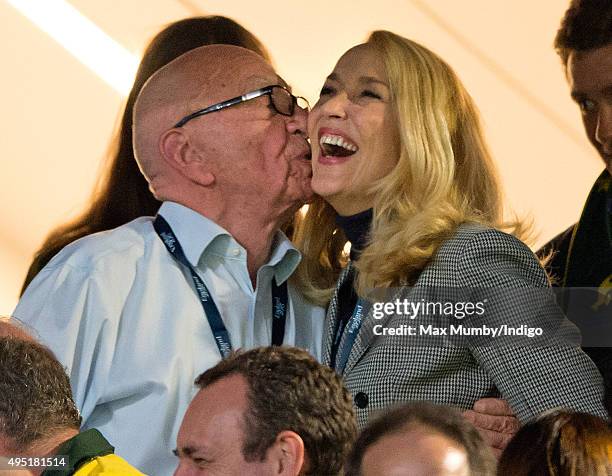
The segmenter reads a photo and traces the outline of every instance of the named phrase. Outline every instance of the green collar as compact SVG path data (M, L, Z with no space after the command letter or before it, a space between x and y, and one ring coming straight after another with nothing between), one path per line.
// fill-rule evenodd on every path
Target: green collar
M57 450L56 455L64 455L68 456L68 468L60 470L47 470L43 472L41 476L65 476L72 475L79 467L95 457L108 455L114 453L114 449L98 430L94 429L90 429L80 433L62 444Z

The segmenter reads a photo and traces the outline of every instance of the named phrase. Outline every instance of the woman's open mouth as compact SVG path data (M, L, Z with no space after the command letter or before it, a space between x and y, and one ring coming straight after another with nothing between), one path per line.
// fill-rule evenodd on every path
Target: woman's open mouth
M331 134L322 134L319 140L319 143L323 156L328 157L346 157L352 155L359 150L358 146L342 136Z

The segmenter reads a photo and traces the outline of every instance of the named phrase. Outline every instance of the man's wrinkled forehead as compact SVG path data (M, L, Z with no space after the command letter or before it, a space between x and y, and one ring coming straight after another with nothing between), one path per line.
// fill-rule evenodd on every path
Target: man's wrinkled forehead
M276 74L254 74L244 78L240 82L240 89L245 93L267 86L272 85L281 85L291 90L289 86L282 77Z
M242 87L247 85L249 80L265 79L269 80L278 76L271 65L261 57L250 51L242 49L239 51L233 50L220 50L220 53L226 53L228 54L215 58L211 58L214 71L210 78L219 83L224 83L217 85L228 87Z
M198 100L204 99L204 103L210 104L235 97L269 85L279 84L287 87L287 83L274 70L271 65L261 58L252 56L244 56L241 58L234 58L218 68L204 80L206 85L202 94L198 95Z

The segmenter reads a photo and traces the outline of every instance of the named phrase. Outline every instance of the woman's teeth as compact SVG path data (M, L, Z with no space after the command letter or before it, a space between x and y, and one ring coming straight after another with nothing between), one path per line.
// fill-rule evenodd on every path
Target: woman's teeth
M322 135L319 142L324 155L326 156L345 157L353 154L359 149L356 145L337 135Z

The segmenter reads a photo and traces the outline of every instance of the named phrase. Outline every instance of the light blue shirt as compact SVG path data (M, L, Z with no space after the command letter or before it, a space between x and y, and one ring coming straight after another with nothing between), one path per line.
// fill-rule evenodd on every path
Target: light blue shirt
M172 475L178 461L170 452L176 445L176 437L184 413L196 390L193 382L198 375L218 362L220 355L188 270L173 259L153 229L151 217L142 217L111 231L88 236L67 246L42 270L28 288L14 312L14 316L34 328L68 370L76 402L83 416L83 429L98 428L116 449L116 453L147 474ZM190 262L197 270L209 289L230 334L234 349L270 345L272 328L271 282L273 275L279 284L287 280L300 262L300 254L281 232L277 233L269 261L258 270L255 290L247 271L246 251L227 231L196 212L176 203L165 202L159 212L172 227ZM284 344L305 348L320 360L324 310L309 303L289 283L289 303Z

